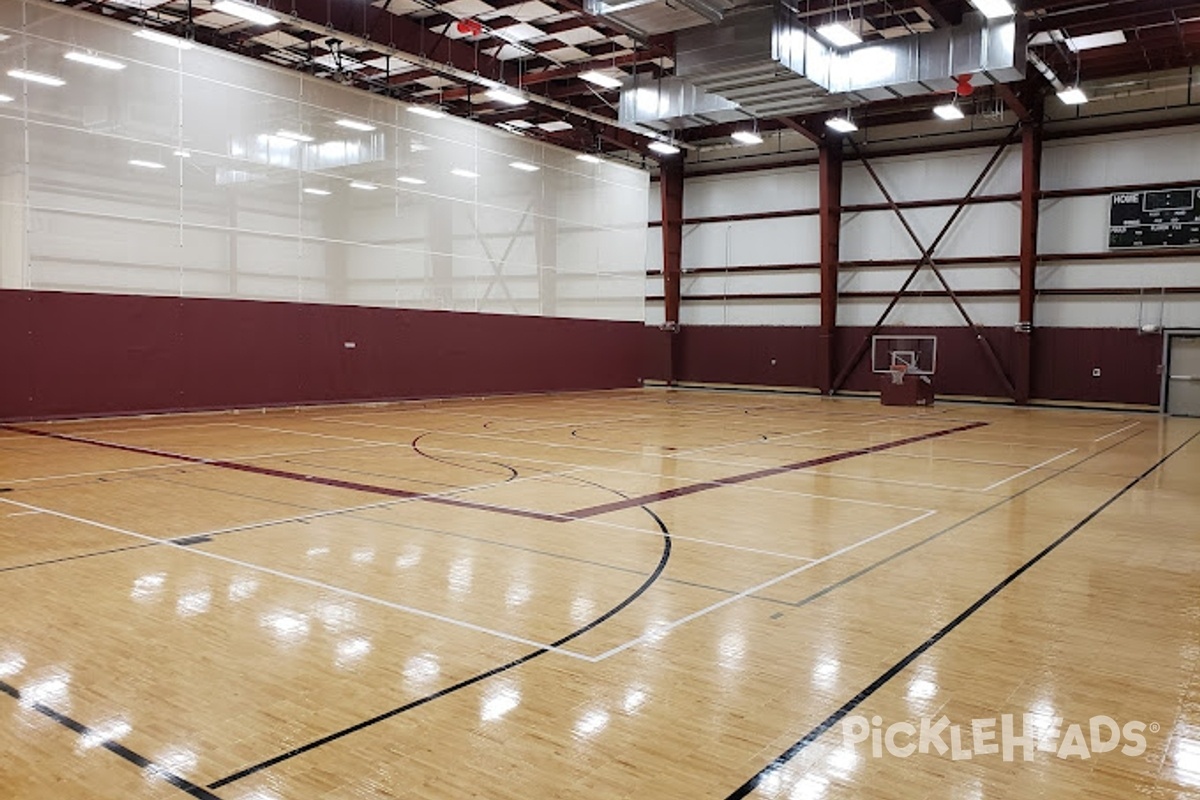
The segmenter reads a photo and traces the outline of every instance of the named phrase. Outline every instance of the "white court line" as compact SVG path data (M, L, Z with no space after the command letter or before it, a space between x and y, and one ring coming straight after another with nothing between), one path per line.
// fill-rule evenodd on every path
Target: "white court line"
M875 541L921 521L938 512L932 510L898 525L870 536L811 562L724 599L669 623L657 626L652 630L600 654L590 657L591 662L596 663L605 660L647 640L656 641L673 629L720 609L725 606L777 584L871 542Z
M1 502L106 530L145 541L155 543L205 558L233 565L322 590L349 597L368 603L463 628L488 635L582 660L588 660L587 656L568 650L453 618L386 600L308 578L188 546L178 544L170 540L161 539L81 517L0 497Z
M1140 420L1132 423L1105 435L1091 440L1094 442L1098 442L1102 441L1137 426L1141 424Z
M996 482L978 491L985 492L989 491L1002 485L1043 467L1059 459L1077 452L1078 448L1073 448L1040 463L1002 480Z
M18 517L30 515L35 515L44 513L38 510L33 510L29 511L25 511L9 513L3 516L8 517Z

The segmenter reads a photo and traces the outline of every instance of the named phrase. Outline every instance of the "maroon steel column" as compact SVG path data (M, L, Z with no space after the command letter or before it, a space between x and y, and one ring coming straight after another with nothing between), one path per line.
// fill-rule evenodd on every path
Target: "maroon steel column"
M837 321L838 289L838 271L840 256L840 228L843 168L842 141L840 137L822 143L819 151L820 213L820 276L821 310L817 373L818 387L822 394L832 393L835 370L835 341Z
M677 370L676 345L680 316L680 297L684 171L681 158L676 157L660 162L660 182L662 217L663 281L666 336L670 337L668 369L668 382L675 383Z
M1019 303L1015 373L1016 402L1023 405L1030 400L1033 350L1033 319L1036 271L1038 260L1038 233L1043 130L1040 109L1037 109L1030 120L1022 125L1022 168Z

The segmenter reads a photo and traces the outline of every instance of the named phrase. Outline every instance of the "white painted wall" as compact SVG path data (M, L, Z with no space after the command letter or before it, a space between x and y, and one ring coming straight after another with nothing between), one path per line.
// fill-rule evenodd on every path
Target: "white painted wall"
M1200 327L1200 296L1162 296L1161 287L1200 285L1200 260L1194 257L1148 260L1135 253L1112 262L1056 261L1039 268L1038 285L1042 289L1136 287L1145 290L1141 297L1038 297L1034 322L1040 326L1127 327L1150 323L1173 327ZM1047 142L1043 162L1043 186L1047 191L1194 180L1200 187L1200 126ZM684 226L683 269L816 262L819 258L819 221L815 215L763 220L706 222ZM684 218L817 208L819 201L818 168L810 167L693 178L685 183ZM989 147L959 152L872 159L872 165L897 202L962 197L995 151ZM1039 252L1061 255L1105 252L1107 246L1108 194L1043 200ZM1020 205L1006 201L967 206L944 238L934 257L1010 257L1019 254ZM842 261L910 259L915 263L920 251L891 210L850 212L842 215ZM680 311L684 324L813 325L819 317L817 300L686 302ZM725 273L684 278L683 295L818 291L818 274L811 270L788 273ZM1002 263L943 269L954 289L1017 289L1017 266ZM962 320L949 299L902 299L887 322L902 325L958 325ZM838 279L841 291L895 291L907 275L906 269L845 268ZM1018 194L1021 182L1020 144L1015 144L1001 157L979 191L980 195ZM976 323L1006 327L1017 323L1017 299L1013 298L973 298L963 302ZM885 198L860 163L846 162L842 203L852 205L882 203ZM953 206L907 210L905 216L923 243L930 244L952 213ZM886 299L845 299L839 307L839 325L873 325L886 305ZM661 268L661 230L655 226L647 240L647 266ZM940 288L931 272L924 270L911 287L916 291ZM647 322L661 322L661 304L647 305ZM661 295L661 280L647 280L648 294ZM660 219L657 198L650 200L650 220Z

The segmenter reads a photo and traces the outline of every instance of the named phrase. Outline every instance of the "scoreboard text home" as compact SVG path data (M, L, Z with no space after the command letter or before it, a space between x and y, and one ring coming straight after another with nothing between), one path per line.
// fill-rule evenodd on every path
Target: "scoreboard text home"
M1200 246L1200 188L1193 187L1149 191L1116 193L1111 196L1108 248L1168 247Z

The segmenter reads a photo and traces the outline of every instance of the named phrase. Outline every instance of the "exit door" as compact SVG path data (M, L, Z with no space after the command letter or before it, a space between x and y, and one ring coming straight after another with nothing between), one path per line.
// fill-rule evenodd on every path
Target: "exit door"
M1182 335L1170 336L1169 343L1167 389L1167 410L1170 415L1200 417L1200 336Z

